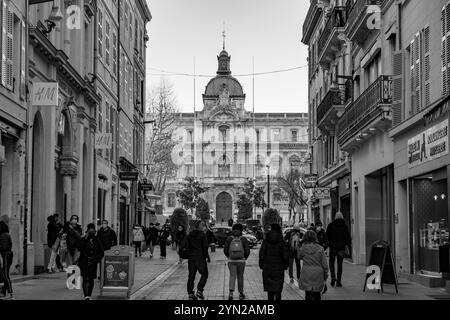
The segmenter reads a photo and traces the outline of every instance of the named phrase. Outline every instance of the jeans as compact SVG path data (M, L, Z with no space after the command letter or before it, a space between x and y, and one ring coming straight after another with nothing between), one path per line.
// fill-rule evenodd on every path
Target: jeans
M295 252L295 256L294 256L289 259L289 275L291 279L294 278L293 273L294 266L294 262L295 262L296 268L296 275L297 275L296 279L299 279L301 270L300 260L296 254Z
M78 261L80 254L80 253L78 249L74 249L73 252L70 252L70 250L68 250L67 255L68 265L76 265Z
M203 291L205 286L208 278L208 270L206 261L193 261L191 258L188 262L188 269L189 271L187 287L188 294L193 294L194 292L194 284L197 271L200 273L201 277L197 287L198 291L204 292Z
M149 239L147 244L151 254L152 256L154 251L154 246L155 246L157 241L155 240L157 239Z
M4 279L4 284L2 288L1 289L2 294L5 295L7 292L11 294L13 293L12 287L12 283L10 277L10 268L12 264L13 260L13 253L11 252L5 252L7 253L2 253L2 261L3 259L2 268L2 272Z
M236 280L237 278L239 294L240 293L244 294L244 275L246 263L244 262L228 262L228 267L230 272L229 285L229 291L232 291L231 292L235 290L235 286Z
M335 265L335 261L337 257L337 264L338 268L337 273L337 281L340 282L342 278L343 262L345 254L345 250L338 250L340 251L330 249L329 263L331 278L332 280L336 280Z
M277 300L281 300L281 292L268 292L268 300L271 301Z
M161 257L166 257L167 240L162 240L161 238L160 243L160 251Z
M51 253L49 263L47 268L49 271L56 268L56 264L57 252L55 250L51 249Z
M93 291L94 285L94 278L88 277L83 277L83 284L82 284L84 296L87 297L91 297Z
M138 252L139 252L139 256L142 256L141 245L141 241L133 241L133 243L135 247L135 254L136 258L138 256Z
M305 300L314 301L321 300L321 292L307 291L305 293Z

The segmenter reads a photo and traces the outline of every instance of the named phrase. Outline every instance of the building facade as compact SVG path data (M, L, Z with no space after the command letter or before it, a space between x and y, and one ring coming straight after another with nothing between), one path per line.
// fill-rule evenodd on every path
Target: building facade
M265 187L267 203L267 165L269 165L270 203L272 208L278 209L287 223L289 216L286 196L277 183L277 177L285 174L291 170L297 170L307 173L308 134L307 130L308 122L308 114L296 113L253 113L245 109L245 93L239 81L231 75L230 63L231 57L224 49L218 56L218 65L217 76L210 80L203 95L203 109L194 113L177 113L176 132L175 137L180 143L173 152L172 159L179 166L176 176L168 182L162 200L164 214L169 215L180 205L177 201L176 193L180 188L185 177L194 177L210 189L203 196L213 211L217 222L227 221L235 216L238 212L236 201L243 185L248 178L256 177L256 185ZM255 214L255 218L260 218L262 214L259 208Z

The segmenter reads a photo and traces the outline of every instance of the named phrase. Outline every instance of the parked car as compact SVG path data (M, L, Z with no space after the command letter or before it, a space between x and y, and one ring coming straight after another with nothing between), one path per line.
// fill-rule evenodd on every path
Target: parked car
M232 235L232 228L230 227L225 227L219 226L221 227L213 227L212 230L213 230L216 241L216 243L219 247L223 247L227 238ZM249 243L250 248L252 248L256 246L258 242L255 236L252 235L247 232L243 232L243 237L245 237Z

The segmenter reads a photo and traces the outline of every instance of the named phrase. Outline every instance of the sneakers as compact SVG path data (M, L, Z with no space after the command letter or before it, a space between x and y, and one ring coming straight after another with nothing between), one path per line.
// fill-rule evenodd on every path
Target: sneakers
M197 297L192 293L193 294L189 294L188 299L189 297L189 300L193 301L197 300Z
M336 281L337 280L333 279L331 281L331 286L335 286Z
M93 299L89 296L87 296L83 299L86 300L91 300Z
M246 298L245 294L244 293L240 293L239 296L239 300L245 300Z
M294 278L291 278L290 281L291 284L295 283L294 282Z
M230 292L229 295L228 300L231 301L234 299L233 294L233 292Z
M202 291L197 291L196 296L199 300L205 300L205 298Z
M342 287L342 285L341 281L337 281L336 283L336 287Z

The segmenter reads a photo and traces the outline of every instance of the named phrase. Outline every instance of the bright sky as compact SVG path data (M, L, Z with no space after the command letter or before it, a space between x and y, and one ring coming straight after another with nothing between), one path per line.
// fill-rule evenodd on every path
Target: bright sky
M179 73L194 74L194 56L196 63L196 74L215 76L217 69L217 56L222 49L222 34L224 21L226 33L226 49L231 56L231 75L252 73L252 56L255 59L255 73L286 69L307 65L307 47L301 43L302 27L309 5L308 0L147 0L153 19L148 25L149 38L147 57L147 85L149 89L159 84L162 72L150 68ZM307 67L288 72L255 77L255 112L307 112L308 89ZM184 112L192 112L194 104L194 81L192 77L180 76L167 76L168 81L173 84L179 108ZM247 110L252 111L252 76L248 77L237 77L241 83L247 96L245 105ZM196 77L196 110L203 110L202 95L210 78L200 78Z

